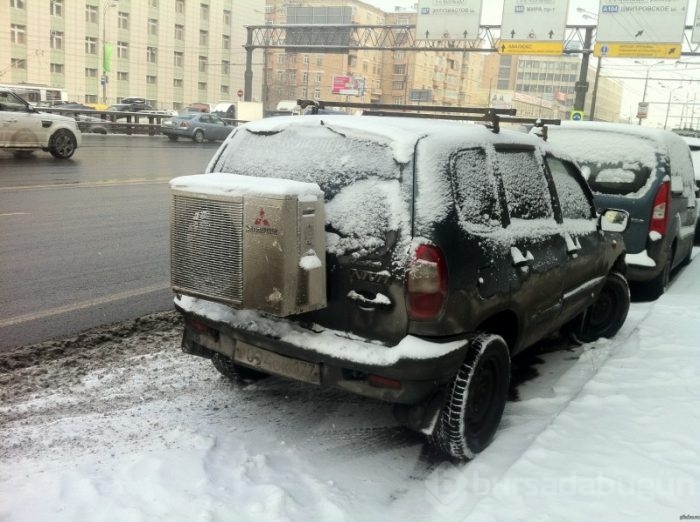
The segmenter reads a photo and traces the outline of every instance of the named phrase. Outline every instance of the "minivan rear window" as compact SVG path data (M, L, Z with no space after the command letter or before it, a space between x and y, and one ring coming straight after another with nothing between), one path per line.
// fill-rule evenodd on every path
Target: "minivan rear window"
M564 129L553 129L549 134L548 141L568 153L579 163L583 174L593 192L605 194L626 195L642 194L646 189L652 170L656 168L658 146L652 141L640 136L633 136L621 133L588 130Z

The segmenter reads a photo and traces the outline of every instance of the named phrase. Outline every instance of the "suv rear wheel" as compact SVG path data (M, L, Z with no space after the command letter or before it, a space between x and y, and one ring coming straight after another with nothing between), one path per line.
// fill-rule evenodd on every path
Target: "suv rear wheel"
M464 361L453 381L449 385L448 394L431 441L437 448L448 456L460 459L471 459L488 446L499 425L508 395L510 379L510 356L508 347L501 336L489 334L479 334L471 342Z
M75 136L69 131L65 129L59 129L50 138L48 149L51 155L59 159L67 159L71 157L75 151L77 146Z
M268 375L250 368L234 363L232 359L220 353L215 353L212 357L212 362L214 366L221 374L235 382L244 383L251 383L262 379L268 377Z
M624 323L628 313L630 304L630 295L628 283L624 276L618 272L611 272L608 276L605 285L598 298L583 314L572 321L571 335L577 341L583 343L592 342L602 337L609 338L615 335L620 329Z

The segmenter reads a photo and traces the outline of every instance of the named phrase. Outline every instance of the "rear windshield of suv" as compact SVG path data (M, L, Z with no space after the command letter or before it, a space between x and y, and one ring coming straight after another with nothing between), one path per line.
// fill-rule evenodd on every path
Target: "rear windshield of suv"
M609 132L568 129L560 129L549 133L548 141L570 154L580 165L583 174L586 178L592 191L596 193L631 196L643 194L649 185L650 176L657 163L657 145L652 141L641 137Z

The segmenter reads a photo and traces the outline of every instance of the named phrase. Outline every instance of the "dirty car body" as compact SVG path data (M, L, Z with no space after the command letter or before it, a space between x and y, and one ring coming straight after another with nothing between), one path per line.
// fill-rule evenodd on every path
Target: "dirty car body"
M426 433L432 432L447 391L469 354L475 335L496 335L511 357L564 325L573 324L596 302L612 272L624 272L624 247L619 233L605 232L592 204L592 196L577 168L534 136L505 131L495 133L481 125L425 120L321 115L273 118L237 127L212 159L205 175L177 178L170 183L174 194L171 263L176 308L185 316L183 351L205 357L225 356L238 365L405 405L406 423ZM219 211L217 206L237 191L236 180L254 187L256 179L268 184L287 179L311 187L298 201L322 200L323 217L323 302L312 310L284 315L242 308L216 290L247 282L246 265L258 271L255 279L265 279L266 256L246 262L246 248L226 250L233 242L246 244L245 234L282 234L286 223L269 207L255 204ZM469 457L473 453L446 449L448 453ZM270 266L269 277L278 269Z

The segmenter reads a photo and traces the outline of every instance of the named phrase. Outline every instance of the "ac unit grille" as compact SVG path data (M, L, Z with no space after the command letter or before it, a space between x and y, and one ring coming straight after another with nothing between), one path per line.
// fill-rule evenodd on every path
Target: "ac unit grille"
M177 291L235 305L241 304L243 296L242 241L243 202L213 200L174 194L171 209L171 280L173 288Z

